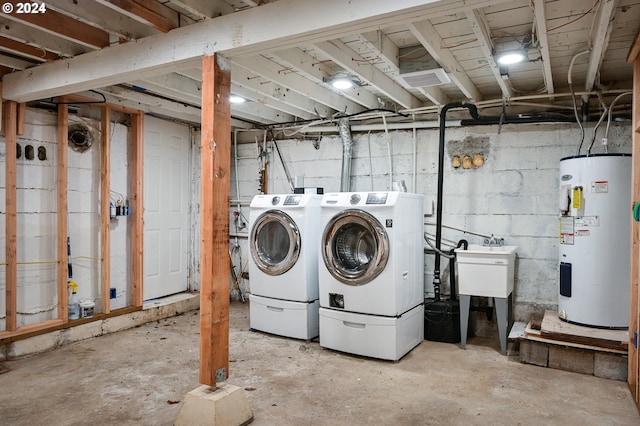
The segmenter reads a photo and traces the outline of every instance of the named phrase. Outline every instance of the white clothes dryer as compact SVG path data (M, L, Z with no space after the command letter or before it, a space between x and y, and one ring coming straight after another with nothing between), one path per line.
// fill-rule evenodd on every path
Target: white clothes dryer
M321 222L322 232L319 257L320 323L320 345L333 349L378 358L397 360L422 341L424 332L423 259L423 195L400 192L353 192L324 194L321 205Z
M249 265L250 289L250 325L253 329L284 336L308 340L318 336L318 316L319 302L317 266L320 227L319 219L321 195L313 194L278 194L274 195L256 195L250 205L249 230L249 250L251 258Z

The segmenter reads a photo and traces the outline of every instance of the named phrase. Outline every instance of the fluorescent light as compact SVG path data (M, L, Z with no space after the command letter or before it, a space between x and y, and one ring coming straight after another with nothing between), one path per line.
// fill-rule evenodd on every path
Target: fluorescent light
M498 55L496 61L501 65L510 65L522 62L525 58L524 52L520 51L507 51L509 52L504 52Z
M352 79L344 77L340 77L342 78L337 78L332 80L331 83L332 86L337 89L344 90L352 88L354 85L354 83Z
M238 104L246 102L246 99L240 96L236 95L230 95L229 100L231 103Z

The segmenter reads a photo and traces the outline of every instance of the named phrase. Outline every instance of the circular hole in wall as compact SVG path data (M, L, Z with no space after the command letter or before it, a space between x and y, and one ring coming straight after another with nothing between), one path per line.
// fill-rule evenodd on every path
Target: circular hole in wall
M77 123L69 126L68 133L68 141L71 148L77 152L84 152L90 148L93 141L93 135L90 129L87 125L81 123Z
M21 158L22 154L22 146L20 144L16 144L16 157L17 159Z

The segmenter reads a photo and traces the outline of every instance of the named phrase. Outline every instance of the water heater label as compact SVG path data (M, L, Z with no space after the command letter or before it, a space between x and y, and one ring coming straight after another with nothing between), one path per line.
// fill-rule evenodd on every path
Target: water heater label
M590 230L582 229L580 230L576 230L575 235L577 237L585 237L590 235Z
M599 217L597 216L585 216L583 217L575 218L575 226L578 227L595 227L599 226Z
M591 187L592 185L592 192L595 193L608 193L608 181L593 181Z
M560 244L574 245L574 217L560 217Z

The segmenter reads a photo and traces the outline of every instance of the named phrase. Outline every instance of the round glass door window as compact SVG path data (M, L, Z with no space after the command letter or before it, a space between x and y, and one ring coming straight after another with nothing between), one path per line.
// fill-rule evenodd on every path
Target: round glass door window
M324 231L322 241L322 254L325 265L332 276L343 283L356 286L366 284L378 276L384 269L387 263L389 252L389 243L386 231L379 221L367 212L356 209L343 211L330 220Z
M250 237L250 249L252 257L257 267L263 272L270 275L280 275L288 271L296 262L299 256L301 243L299 229L290 217L286 213L276 210L271 210L262 214L256 221L252 229Z

